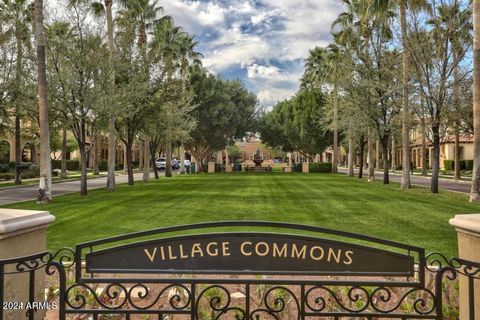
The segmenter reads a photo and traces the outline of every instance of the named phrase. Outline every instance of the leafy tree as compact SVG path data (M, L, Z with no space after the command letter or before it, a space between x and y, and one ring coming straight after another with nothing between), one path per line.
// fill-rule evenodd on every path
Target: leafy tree
M311 90L305 89L300 91L292 99L281 102L274 107L273 111L265 114L261 120L258 127L263 141L270 146L275 148L277 147L286 152L296 151L308 158L312 160L315 155L324 151L327 146L331 144L331 134L326 129L324 125L323 113L325 109L325 99L323 94L317 90Z
M190 83L194 93L193 104L195 107L191 115L197 122L195 129L191 132L189 141L184 144L186 148L199 162L204 163L213 151L223 150L230 142L236 139L243 139L247 132L253 131L255 127L255 109L257 102L256 96L250 92L237 80L231 81L219 79L212 75L204 72L195 72L191 77Z
M51 88L52 106L56 111L60 113L68 124L78 144L80 156L81 170L81 195L87 195L87 155L92 145L87 141L87 129L94 127L98 124L97 120L102 116L101 100L105 100L106 89L103 84L108 84L108 60L104 57L108 57L108 51L101 38L94 30L98 30L87 20L88 10L83 4L76 4L66 18L70 22L58 21L49 26L47 32L47 41L49 77L49 83Z
M456 69L468 50L461 49L452 42L452 33L458 32L458 25L454 15L459 13L458 9L451 5L444 4L437 7L425 18L415 15L413 21L411 35L412 59L415 67L417 78L417 84L421 95L425 102L428 114L428 121L432 133L433 147L433 158L431 187L432 193L438 193L438 180L440 161L441 128L449 111L449 107L447 103L448 97L452 95L460 80L453 76ZM451 47L456 48L452 58Z
M472 7L474 31L473 40L474 44L473 53L473 66L474 70L473 79L473 104L474 150L474 165L470 201L480 201L480 26L479 28L480 20L480 1L472 1Z
M33 98L29 95L29 91L25 86L26 80L28 79L25 66L27 65L28 57L32 55L31 34L31 30L33 11L33 6L25 0L14 0L12 1L4 1L0 2L0 10L2 17L2 33L4 37L11 37L15 44L15 69L11 72L15 75L10 84L9 92L10 100L10 108L14 109L15 122L14 126L15 148L15 161L17 165L21 162L22 156L22 147L20 143L21 137L21 120L25 107L32 102ZM19 170L15 170L15 184L21 184L21 175Z

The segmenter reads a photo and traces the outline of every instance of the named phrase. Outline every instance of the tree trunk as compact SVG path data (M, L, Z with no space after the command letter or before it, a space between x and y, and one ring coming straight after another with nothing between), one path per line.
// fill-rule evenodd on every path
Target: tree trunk
M370 129L368 129L368 157L368 181L370 182L375 181L375 177L374 172L375 171L374 164L374 157L373 144L373 140L371 137Z
M183 144L181 144L180 149L180 174L185 174L185 152Z
M67 155L67 132L66 128L63 128L62 139L62 145L61 164L61 178L67 178L67 165L66 161Z
M133 186L134 184L133 170L132 157L132 152L133 138L127 138L128 140L126 144L126 162L128 181L128 185Z
M401 0L400 7L400 13L403 54L403 67L402 86L403 90L402 97L402 140L403 160L402 171L401 188L405 189L411 187L409 166L410 160L409 131L409 116L408 95L409 73L409 55L410 55L407 36L407 22L406 13L407 5L406 0Z
M145 139L144 143L142 160L143 162L143 181L147 183L150 179L150 163L149 156L150 152L149 151L150 143L150 139L148 135L145 135Z
M458 127L455 131L455 139L454 166L454 180L460 180L461 178L460 158L460 136Z
M432 193L438 193L439 168L440 164L439 165L440 153L440 142L439 125L437 124L432 126L433 140L433 164L432 168L431 189Z
M395 139L393 136L391 146L391 169L394 174L396 170L396 148Z
M172 143L168 137L166 144L166 159L165 176L168 177L172 177Z
M144 150L146 143L147 138L145 135L144 140L145 140L144 142L140 141L139 146L139 161L138 170L144 172L142 173L146 173L143 171L144 165L144 158L145 150Z
M375 165L375 169L378 170L380 169L380 141L378 140L376 140L376 146L375 150L376 154Z
M333 144L333 150L332 169L332 173L337 173L338 171L338 117L338 101L337 84L338 83L334 82L333 94L334 104L334 118L333 123L334 121Z
M427 151L427 147L426 138L425 125L421 125L423 126L422 131L422 176L427 176L428 174L428 170Z
M100 142L99 137L97 137L93 150L93 174L95 175L99 175L100 173L99 167L100 157L99 152Z
M353 137L350 136L348 140L349 151L348 152L348 175L349 177L353 177L354 175L354 150L355 146Z
M389 137L384 137L381 142L382 148L383 163L384 179L383 178L384 184L389 184L389 174L388 157L388 153Z
M362 179L363 178L363 174L364 158L364 151L365 147L364 138L361 139L360 148L360 158L359 169L358 178Z
M22 44L22 37L19 28L16 24L15 28L16 48L17 50L15 86L14 96L15 110L15 151L16 149L15 158L16 167L15 170L15 184L21 184L21 173L19 170L18 166L22 160L21 132L20 121L20 111L19 100L21 94L21 89L20 87L23 81L22 76L23 57Z
M115 191L116 182L115 181L116 148L116 140L115 119L114 112L112 109L112 113L110 117L108 131L108 160L107 187L107 191ZM114 42L113 29L112 6L112 0L105 0L107 24L108 52L109 50L109 69L110 73L109 84L109 95L113 98L113 92L115 89L115 80L114 57Z
M86 196L88 192L87 189L87 156L85 143L85 139L82 140L84 141L79 142L80 159L81 175L81 182L80 195L85 196Z
M470 202L476 201L480 201L480 1L477 0L472 3L473 11L474 42L473 49L473 64L474 68L473 77L473 98L474 142L474 162L472 176L472 186L470 198Z
M150 144L150 148L149 146L151 164L153 167L155 179L158 180L159 178L158 170L156 166L156 156L158 145L157 143L151 141Z
M16 163L15 172L15 184L19 185L20 183L21 185L21 173L18 167L22 160L22 151L21 140L20 117L18 107L16 107L15 120L15 165Z
M455 139L454 162L454 180L461 180L460 161L460 144L459 140L460 132L460 124L457 119L455 122ZM454 94L453 92L454 100L454 106L458 113L460 108L459 103L460 105L459 87L460 83L460 78L458 60L457 51L456 53L454 49L453 55L454 69L453 75L454 73L454 88L453 86Z

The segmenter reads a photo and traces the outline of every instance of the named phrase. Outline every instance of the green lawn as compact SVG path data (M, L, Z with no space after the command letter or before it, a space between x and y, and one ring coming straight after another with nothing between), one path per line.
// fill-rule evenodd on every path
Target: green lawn
M39 178L34 178L30 179L22 179L22 183L21 185L17 185L12 181L11 180L5 181L0 181L0 189L4 187L19 187L29 185L34 185L39 183ZM81 175L80 171L71 171L67 174L69 175L65 178L61 178L60 176L52 176L52 181L53 183L62 182L73 180L80 180L81 176ZM94 175L92 171L87 174L87 179L92 179L106 176L105 172L99 175Z
M396 183L386 186L379 182L371 183L342 175L320 174L283 174L279 173L261 174L236 173L238 174L195 175L177 176L171 179L163 179L146 184L140 183L133 187L122 185L115 194L100 190L91 191L87 198L75 194L56 197L53 204L40 205L31 201L7 206L13 208L37 209L50 210L56 217L56 222L48 229L48 247L53 249L99 238L159 227L198 222L225 220L266 220L299 223L327 227L375 236L425 248L429 251L437 251L450 255L456 254L456 232L447 222L456 214L479 212L480 206L467 202L467 195L445 192L438 195L431 194L427 189L417 187L403 192Z

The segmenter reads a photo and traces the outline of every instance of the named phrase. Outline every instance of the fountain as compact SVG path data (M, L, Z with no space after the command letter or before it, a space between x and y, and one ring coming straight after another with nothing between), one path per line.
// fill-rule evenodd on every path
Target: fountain
M251 172L266 172L270 170L270 168L268 167L262 167L261 165L264 161L260 155L260 150L258 147L255 152L253 162L255 163L255 167L252 167L248 170Z

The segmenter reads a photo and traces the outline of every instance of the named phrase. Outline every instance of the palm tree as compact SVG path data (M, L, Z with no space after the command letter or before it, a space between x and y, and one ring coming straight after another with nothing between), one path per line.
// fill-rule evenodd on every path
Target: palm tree
M15 38L16 50L16 59L15 78L13 83L12 96L12 104L14 105L15 117L15 161L16 165L15 176L15 184L21 184L21 174L18 169L18 165L22 160L21 131L21 119L22 107L26 102L26 95L22 87L23 82L24 62L24 50L31 51L30 35L31 31L30 28L33 8L26 0L17 0L11 1L3 0L0 4L0 9L3 15L4 21L9 21L6 26L2 26L4 34Z
M335 30L334 37L336 42L344 46L349 47L355 44L360 45L359 38L363 38L364 55L366 64L369 65L369 55L370 39L372 31L372 26L373 20L369 13L369 3L364 0L343 0L347 10L341 13L338 17L332 24L332 30ZM373 157L373 142L374 138L369 129L368 138L368 147L367 151L368 165L368 181L374 181L374 170L375 172Z
M45 42L43 18L43 0L35 0L35 26L36 36L37 58L38 93L39 103L40 142L40 179L38 199L39 202L48 202L52 200L51 183L51 168L50 145L49 120L48 117L47 90L46 68L45 55Z
M470 45L472 39L470 33L472 26L470 19L472 13L470 9L461 10L459 2L455 1L450 8L448 8L447 18L453 21L452 29L450 35L451 47L453 59L454 67L453 73L454 77L453 97L454 111L454 133L455 137L454 168L454 179L457 180L461 179L460 156L460 127L461 125L459 117L460 109L460 80L460 59L465 56L465 52Z
M332 85L333 109L333 119L332 123L333 127L333 149L332 170L333 174L338 172L338 98L338 89L342 66L341 67L342 53L339 47L334 43L325 48L317 47L310 51L305 64L305 73L302 79L302 86L305 87L309 85L312 85L317 88L321 88L327 85Z
M402 164L402 171L401 188L411 188L410 173L410 147L409 120L410 116L409 111L408 97L410 50L408 43L407 22L407 5L412 10L416 10L428 7L427 0L373 0L370 9L371 13L374 15L384 16L395 7L399 7L400 13L401 34L403 51L402 87L402 151L403 155Z
M471 194L470 197L470 201L480 201L480 0L473 0L473 17L474 39L474 43L473 58L474 62L473 89L473 108L474 130L474 163Z
M164 71L166 78L167 87L172 80L177 67L176 62L180 56L180 50L182 39L184 33L180 27L175 27L173 19L168 16L164 16L156 21L153 34L152 51L158 59L162 60L165 66ZM166 163L165 176L172 177L172 145L173 139L172 132L173 128L171 127L175 110L171 110L170 104L166 104L165 121L166 125L165 142Z
M103 4L97 0L90 3L93 11L98 15L104 12L106 13L107 35L107 43L109 54L109 65L110 69L109 88L109 96L112 97L115 90L115 76L114 57L115 53L114 40L114 26L112 8L113 4L113 0L104 0ZM116 184L115 179L116 150L117 144L117 139L115 125L115 117L113 109L109 120L108 131L108 170L106 187L108 191L115 191ZM71 6L79 2L87 2L90 0L69 0L69 5ZM134 0L117 0L122 7Z
M120 11L119 15L123 17L133 24L133 28L137 30L137 42L143 62L144 68L147 75L150 73L149 68L149 63L147 55L147 45L148 41L147 32L152 26L159 14L163 12L163 8L157 6L158 1L142 0L134 0L136 1L131 1L125 4L125 10ZM143 168L143 181L148 182L150 178L150 159L149 155L150 143L150 137L145 133L143 144L144 142L143 151L143 163L139 165Z

